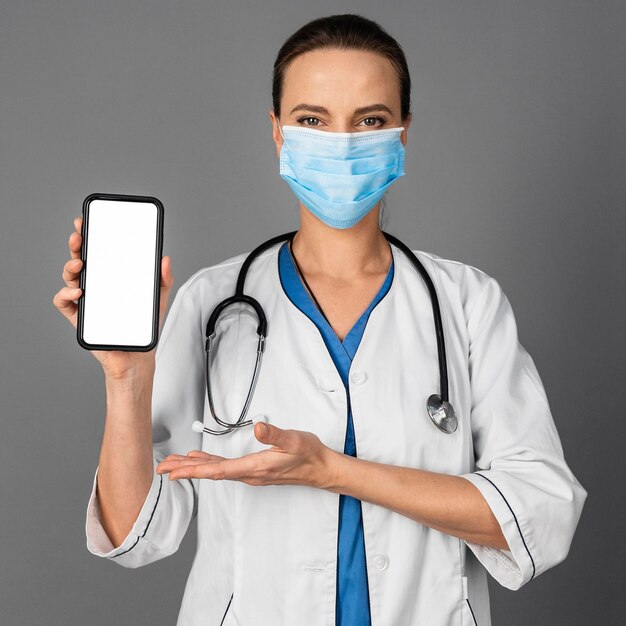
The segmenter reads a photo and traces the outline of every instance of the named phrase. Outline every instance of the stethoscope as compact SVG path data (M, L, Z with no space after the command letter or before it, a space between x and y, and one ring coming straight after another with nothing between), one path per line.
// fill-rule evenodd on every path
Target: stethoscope
M207 323L205 349L206 357L205 361L206 385L209 407L212 417L224 430L215 430L207 427L200 421L193 422L192 429L196 432L204 432L215 435L227 434L238 428L251 425L265 416L257 416L252 419L245 419L257 383L267 332L267 319L261 304L254 298L244 293L244 284L249 267L258 255L279 242L292 239L297 231L293 231L269 239L250 252L244 261L237 279L235 294L221 301L214 309ZM215 327L221 312L227 307L236 303L244 303L250 305L255 311L258 322L257 333L258 339L255 365L247 396L239 418L233 423L223 420L216 414L213 399L210 371L214 349ZM416 268L426 283L431 299L437 342L440 383L440 394L431 394L427 400L426 407L429 416L437 428L444 433L451 434L457 430L458 421L453 408L449 401L447 367L442 320L437 294L429 274L414 253L403 243L395 237L383 231L386 239L402 250Z

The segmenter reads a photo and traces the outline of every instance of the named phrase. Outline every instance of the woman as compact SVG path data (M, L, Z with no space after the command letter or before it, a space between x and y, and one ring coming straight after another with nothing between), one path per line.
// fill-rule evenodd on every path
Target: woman
M567 466L540 377L530 356L519 343L512 308L496 280L473 266L414 249L432 279L441 305L451 400L457 421L447 430L426 412L426 401L440 383L431 299L425 281L398 246L387 239L379 224L382 195L403 172L410 117L410 79L402 49L378 24L353 14L317 19L298 30L280 49L274 68L272 125L281 174L299 198L300 226L293 239L270 246L250 266L244 290L260 302L268 317L268 333L262 365L248 412L255 424L218 437L206 395L204 337L208 319L218 302L231 295L247 252L196 272L178 290L155 351L148 353L94 352L106 372L107 414L101 453L88 506L86 526L88 550L126 567L140 567L176 552L193 516L198 518L197 552L183 597L178 624L323 626L490 624L487 572L505 587L515 590L566 557L587 493ZM222 311L211 370L215 415L234 422L245 402L255 359L257 320L248 304L239 304ZM81 220L68 241L72 259L64 269L65 286L54 301L75 327ZM163 258L162 310L164 314L173 282L168 256ZM191 428L203 416L205 431Z

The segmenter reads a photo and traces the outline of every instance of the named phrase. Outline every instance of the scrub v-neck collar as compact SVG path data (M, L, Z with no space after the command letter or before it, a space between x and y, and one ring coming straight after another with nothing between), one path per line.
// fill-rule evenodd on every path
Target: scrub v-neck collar
M298 305L292 300L281 279L281 287L292 302L308 316L318 326L326 340L336 342L343 350L351 361L355 354L369 316L374 307L379 303L389 290L393 280L395 262L392 248L392 259L385 280L368 306L363 312L342 341L341 341L332 327L316 306L304 284L295 266L288 247L288 242L284 242L279 250L278 257L279 273L285 280L289 281L290 289L294 290Z

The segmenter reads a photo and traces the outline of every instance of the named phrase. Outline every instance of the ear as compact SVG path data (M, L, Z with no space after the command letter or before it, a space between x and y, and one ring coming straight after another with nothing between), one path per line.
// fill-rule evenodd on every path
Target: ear
M400 136L403 144L405 147L408 139L408 130L410 126L412 119L412 113L408 113L406 120L403 121L401 125L405 127Z
M280 151L283 143L283 139L279 129L279 125L278 120L273 110L271 108L269 111L269 117L273 127L272 132L273 140L275 144L277 157L278 159L280 156Z

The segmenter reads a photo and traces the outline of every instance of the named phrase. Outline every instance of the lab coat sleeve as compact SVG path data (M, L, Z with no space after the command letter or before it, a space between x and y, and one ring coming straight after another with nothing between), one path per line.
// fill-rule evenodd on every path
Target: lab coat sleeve
M190 288L190 279L178 291L163 326L155 356L155 370L152 403L153 468L170 453L184 454L193 449L201 449L201 434L191 431L191 423L197 419L202 420L204 393L204 353L200 309ZM102 526L97 491L98 468L96 469L87 509L85 530L88 550L94 555L109 559L125 567L137 568L168 556L177 550L190 522L197 514L197 479L169 480L168 475L153 474L153 479L145 500L130 532L119 546L114 547Z
M562 447L541 380L533 360L519 342L515 318L509 301L496 280L489 276L468 316L468 330L470 338L469 361L472 399L471 424L475 456L475 471L460 475L477 487L491 508L509 545L509 550L501 550L469 542L465 542L490 574L504 587L517 590L533 578L566 558L586 499L587 493L566 464Z

